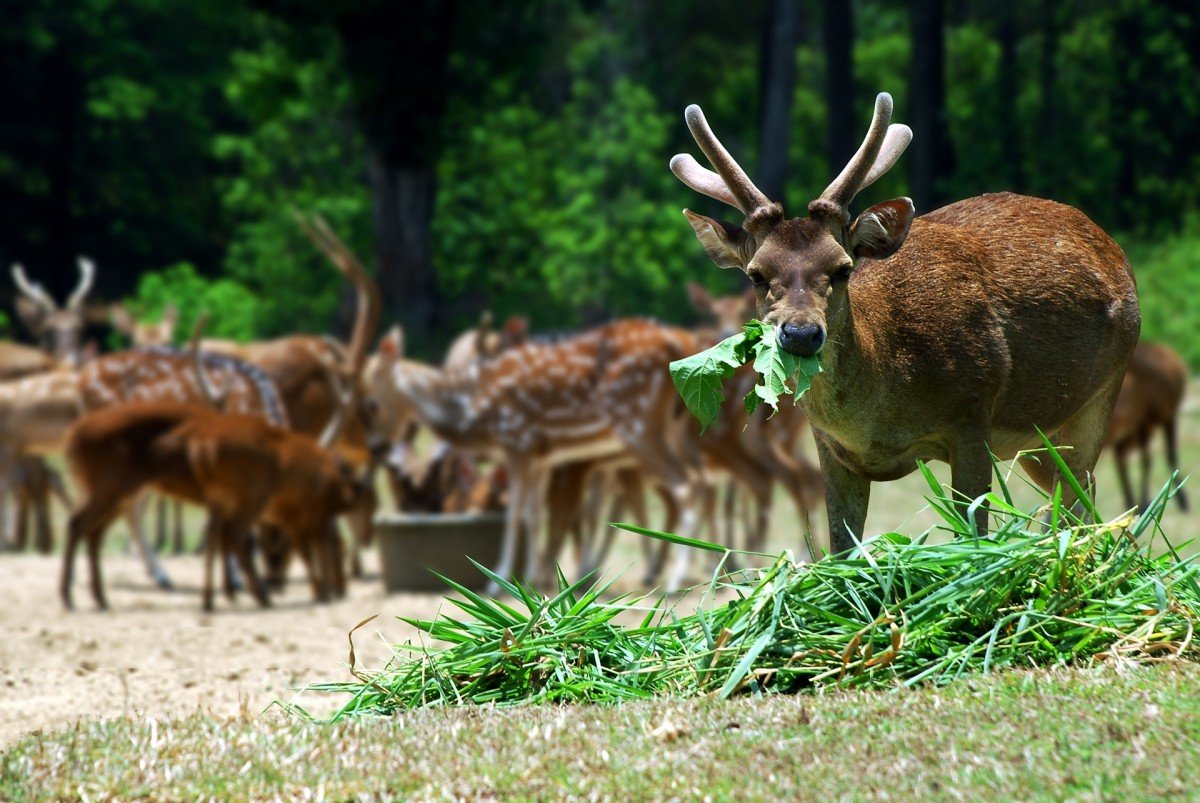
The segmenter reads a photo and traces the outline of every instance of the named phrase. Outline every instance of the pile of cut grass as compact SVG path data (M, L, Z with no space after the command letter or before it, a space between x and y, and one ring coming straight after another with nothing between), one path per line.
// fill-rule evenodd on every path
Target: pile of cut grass
M407 620L446 648L399 645L392 661L379 674L360 674L355 682L322 684L312 688L351 695L334 719L430 706L554 702L610 702L659 696L766 694L825 686L875 688L946 683L965 675L1015 667L1086 666L1098 661L1155 662L1197 657L1193 634L1200 615L1199 564L1182 558L1159 531L1158 522L1175 486L1168 484L1139 517L1128 514L1105 523L1076 483L1085 511L1077 514L1063 505L1059 493L1031 514L1016 509L999 470L1000 493L986 496L994 529L984 537L974 533L969 510L964 512L922 466L931 488L930 500L955 538L946 544L890 533L867 541L849 553L812 563L796 563L787 552L765 569L713 576L699 611L680 618L663 599L606 599L607 586L586 578L571 585L560 575L558 592L550 597L479 568L512 596L512 602L488 598L448 581L461 598L451 600L467 617L442 616L433 621ZM720 547L627 526L646 535L708 549ZM624 627L616 617L637 611L641 623Z

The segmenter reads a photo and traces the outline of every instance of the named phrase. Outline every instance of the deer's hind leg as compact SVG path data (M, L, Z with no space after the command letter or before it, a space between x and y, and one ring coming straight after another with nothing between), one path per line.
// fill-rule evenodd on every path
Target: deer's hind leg
M64 547L63 566L60 584L60 595L68 611L73 607L71 591L73 576L74 555L81 541L87 542L93 596L100 610L107 610L108 606L104 593L99 560L99 548L106 530L122 509L120 500L104 502L101 497L94 495L69 517L67 540Z
M1067 468L1090 497L1095 499L1095 483L1094 470L1104 443L1109 423L1120 386L1121 377L1097 394L1057 431L1050 438ZM1019 461L1026 472L1047 494L1053 494L1055 485L1062 482L1063 477L1052 458L1047 454L1023 455ZM1081 504L1069 484L1063 483L1062 504L1071 506L1079 513Z
M1179 472L1179 467L1177 448L1177 427L1176 420L1172 419L1164 423L1164 436L1169 467L1172 472ZM1189 510L1188 501L1182 486L1176 491L1176 500L1181 510L1185 512Z

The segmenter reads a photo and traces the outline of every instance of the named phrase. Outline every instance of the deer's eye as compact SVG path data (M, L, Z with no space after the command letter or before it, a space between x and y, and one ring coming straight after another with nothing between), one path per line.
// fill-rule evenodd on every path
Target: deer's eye
M850 277L852 270L852 266L843 266L835 271L831 276L831 281L837 283L847 281Z
M767 282L766 278L759 272L755 270L751 270L748 274L750 280L752 284L756 289L760 289L766 286Z

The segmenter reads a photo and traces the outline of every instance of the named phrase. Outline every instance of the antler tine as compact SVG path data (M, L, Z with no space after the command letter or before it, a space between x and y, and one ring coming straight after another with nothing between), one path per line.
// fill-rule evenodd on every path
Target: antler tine
M77 261L80 273L80 280L75 289L70 296L67 303L67 308L73 310L78 309L90 292L95 278L95 263L86 257L78 256Z
M712 165L735 201L734 206L749 217L757 209L771 205L770 200L755 186L746 173L737 163L712 132L699 105L691 104L685 111L685 119L693 137ZM701 179L705 188L711 188L712 179L705 176ZM684 163L688 173L695 177L696 174ZM699 190L708 194L707 190Z
M891 147L882 160L877 160L882 169L875 170L877 159L890 132L889 125L893 109L893 100L889 93L884 92L877 95L872 122L860 147L835 180L827 187L818 200L834 204L842 214L848 216L848 207L852 200L867 184L876 179L892 165L911 139L911 132L907 127L897 128L896 134L891 137ZM907 130L907 140L903 134Z
M913 132L907 125L899 124L890 124L888 128L878 155L862 184L859 191L871 185L894 166L912 140Z
M739 204L719 175L703 167L689 154L678 154L671 159L669 166L671 170L682 183L694 190L724 203L735 208L740 208Z
M212 406L219 411L224 411L226 400L232 386L233 376L233 371L227 372L221 390L217 391L210 381L203 366L202 353L200 346L203 332L209 319L209 314L206 310L200 312L195 323L189 343L189 351L191 355L195 372L201 391Z
M29 281L21 264L13 263L11 270L14 282L23 295L51 312L57 309L57 305L41 286L40 284Z

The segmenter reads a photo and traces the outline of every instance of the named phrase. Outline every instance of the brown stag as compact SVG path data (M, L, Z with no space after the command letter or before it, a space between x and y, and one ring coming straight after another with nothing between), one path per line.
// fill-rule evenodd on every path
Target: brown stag
M1168 464L1173 473L1179 470L1177 447L1177 420L1182 405L1187 379L1187 366L1182 357L1164 344L1138 343L1126 372L1107 433L1106 444L1112 447L1127 506L1131 508L1136 505L1127 469L1127 455L1133 449L1140 449L1142 469L1140 505L1144 509L1150 501L1150 440L1156 430L1163 429ZM1175 494L1181 510L1188 511L1188 501L1182 487Z
M915 219L912 201L904 197L879 203L852 218L849 207L855 196L891 168L912 138L907 126L889 125L893 100L885 93L878 95L869 134L840 175L808 206L809 218L786 218L781 205L765 197L715 137L698 106L689 106L684 117L694 138L717 172L704 169L688 154L673 157L670 169L689 187L734 207L746 217L741 226L683 210L707 254L718 266L744 270L755 288L759 316L774 327L780 346L796 355L821 355L824 372L816 376L803 403L817 441L833 552L848 550L863 533L872 482L893 480L913 472L919 459L950 462L952 488L967 501L990 491L992 453L1004 460L1041 445L1040 429L1060 448L1067 467L1089 485L1124 372L1138 338L1140 319L1134 276L1121 249L1080 211L1058 203L1006 193L971 197ZM1022 453L1021 464L1038 485L1050 490L1059 479L1054 462ZM987 526L987 510L980 505L973 523L982 532Z

